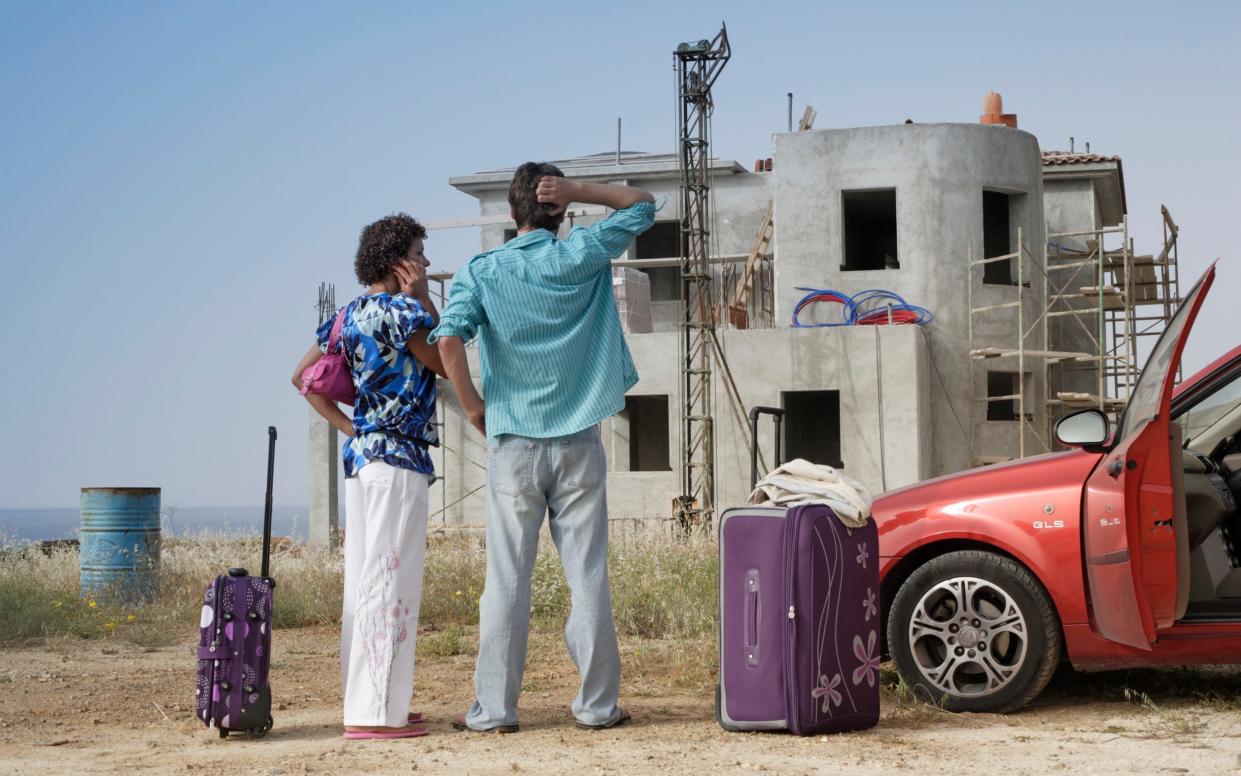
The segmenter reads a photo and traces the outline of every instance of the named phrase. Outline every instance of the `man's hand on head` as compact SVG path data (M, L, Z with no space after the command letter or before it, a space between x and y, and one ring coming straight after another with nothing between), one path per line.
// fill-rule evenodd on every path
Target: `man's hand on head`
M587 183L554 176L545 176L540 179L536 192L538 202L552 207L551 214L558 215L564 212L572 202L589 205L600 205L615 210L626 209L639 202L654 202L654 197L650 193L640 189L618 184Z
M577 197L579 186L577 182L559 176L544 176L540 180L536 190L537 199L539 203L550 204L555 206L548 211L551 215L558 215L564 212L572 202L577 201Z

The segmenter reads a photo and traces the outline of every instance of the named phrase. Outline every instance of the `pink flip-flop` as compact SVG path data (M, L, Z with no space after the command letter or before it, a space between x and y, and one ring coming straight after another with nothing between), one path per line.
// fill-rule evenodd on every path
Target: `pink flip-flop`
M407 724L416 724L426 722L426 717L424 712L410 712L407 718Z
M407 727L388 731L345 731L342 736L347 739L360 740L396 739L420 737L428 734L428 729Z

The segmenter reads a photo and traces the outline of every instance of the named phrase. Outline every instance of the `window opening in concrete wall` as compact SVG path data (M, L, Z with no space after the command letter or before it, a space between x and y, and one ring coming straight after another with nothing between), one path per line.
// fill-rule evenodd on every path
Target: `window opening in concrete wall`
M669 436L669 399L667 395L627 395L625 399L625 407L621 414L628 424L629 434L629 471L671 471Z
M1002 256L1013 252L1011 222L1011 196L1000 192L982 191L983 215L983 240L984 258ZM983 283L988 284L1013 285L1012 259L984 264Z
M1014 398L994 398L998 397L1012 397L1018 393L1017 372L987 371L987 421L1016 421L1018 417L1018 401Z
M899 269L897 242L896 189L842 191L842 207L844 231L844 263L840 266L841 271Z
M680 236L678 221L658 221L648 230L635 239L630 256L635 259L666 259L680 257ZM680 299L679 281L680 277L679 268L675 267L654 267L642 270L650 277L652 302L676 301Z
M680 250L679 241L680 237L678 221L657 221L645 232L636 238L634 244L633 258L640 259L675 258L679 256Z
M786 412L784 420L784 460L801 458L817 464L824 464L840 468L844 466L841 456L840 435L840 410L839 391L795 391L782 393L782 405Z

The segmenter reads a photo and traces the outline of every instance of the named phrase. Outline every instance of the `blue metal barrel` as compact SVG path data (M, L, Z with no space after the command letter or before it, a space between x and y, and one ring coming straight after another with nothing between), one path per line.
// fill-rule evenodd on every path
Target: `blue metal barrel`
M145 488L96 487L80 489L80 576L83 595L111 597L128 602L151 599L158 589L161 539L160 526L160 488Z

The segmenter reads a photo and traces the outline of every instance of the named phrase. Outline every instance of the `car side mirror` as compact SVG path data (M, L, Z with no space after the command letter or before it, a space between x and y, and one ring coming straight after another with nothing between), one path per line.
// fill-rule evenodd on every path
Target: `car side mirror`
M1056 425L1055 434L1057 441L1064 445L1098 452L1110 437L1110 424L1107 416L1097 409L1085 409L1065 415Z

